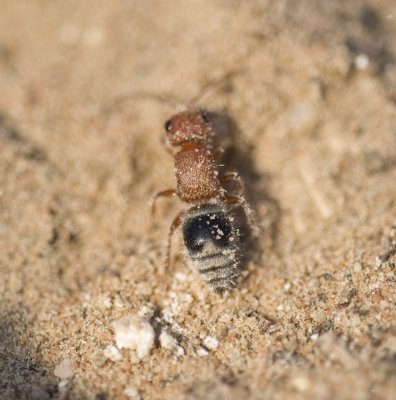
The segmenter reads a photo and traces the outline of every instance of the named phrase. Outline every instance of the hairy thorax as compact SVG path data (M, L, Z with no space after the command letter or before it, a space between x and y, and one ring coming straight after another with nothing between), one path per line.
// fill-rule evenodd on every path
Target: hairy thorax
M193 143L183 147L182 150L175 155L175 169L177 181L177 194L183 201L192 203L210 199L218 195L220 188L220 184L214 166L214 159L212 153L200 143Z

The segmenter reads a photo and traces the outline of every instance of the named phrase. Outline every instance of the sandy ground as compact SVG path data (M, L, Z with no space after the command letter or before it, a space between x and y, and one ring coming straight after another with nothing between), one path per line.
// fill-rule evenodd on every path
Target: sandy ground
M257 0L91 1L2 0L0 18L0 399L8 399L368 399L392 399L396 391L396 332L395 255L390 254L396 243L396 6L395 0L365 1ZM240 170L262 231L255 246L251 246L238 289L223 297L210 292L197 274L185 265L182 242L177 235L169 289L162 290L163 253L169 224L182 205L178 200L161 200L156 218L151 219L148 204L153 190L174 187L172 159L163 146L163 122L176 110L175 106L137 95L119 104L115 100L129 93L144 92L162 95L186 105L207 84L235 71L225 85L215 86L198 103L223 121L233 145L226 162ZM135 349L116 350L113 322L131 314L148 318L156 337L149 355L139 360ZM175 350L162 347L158 337L164 330L176 341Z

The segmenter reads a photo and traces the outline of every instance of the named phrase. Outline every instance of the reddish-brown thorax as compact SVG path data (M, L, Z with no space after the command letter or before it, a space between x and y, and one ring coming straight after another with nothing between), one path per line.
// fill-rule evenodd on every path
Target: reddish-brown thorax
M166 135L168 143L174 150L175 170L177 182L176 193L182 201L192 203L206 201L217 196L221 187L217 175L217 170L212 150L212 141L213 131L210 123L205 113L198 111L184 111L173 116L165 123Z
M176 192L180 199L186 202L197 202L206 201L218 195L220 188L220 183L217 176L217 171L215 167L215 161L213 155L210 150L205 147L201 142L188 142L183 144L181 150L175 154L175 170L177 182L177 187Z

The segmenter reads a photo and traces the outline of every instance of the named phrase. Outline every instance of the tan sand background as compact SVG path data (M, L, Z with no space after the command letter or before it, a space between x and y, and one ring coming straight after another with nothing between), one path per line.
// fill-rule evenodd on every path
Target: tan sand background
M128 0L110 1L1 0L0 23L0 399L28 399L392 399L396 392L395 256L389 253L396 240L396 9L395 0L345 1ZM227 120L234 146L228 162L240 169L262 232L248 259L238 290L223 297L210 293L197 274L186 267L180 234L175 242L175 259L168 292L160 288L167 227L182 205L176 200L161 200L157 218L151 222L148 204L153 190L174 187L172 159L163 146L163 123L176 109L152 99L136 98L114 106L119 95L139 91L166 95L184 104L194 97L207 83L239 70L227 83L210 91L198 104ZM114 343L113 320L147 310L155 312L151 322L157 334L165 328L186 352L180 358L156 343L149 357L139 361L134 350L122 349L119 362L106 358L103 350ZM70 360L73 377L61 381L53 372L63 360ZM218 339L218 349L201 349L207 336Z

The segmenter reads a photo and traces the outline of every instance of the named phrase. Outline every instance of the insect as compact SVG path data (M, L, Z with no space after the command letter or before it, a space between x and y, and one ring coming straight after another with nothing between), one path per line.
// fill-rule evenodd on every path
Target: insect
M190 207L186 213L182 225L184 242L187 252L195 267L212 290L217 291L228 290L234 286L238 271L240 247L239 238L239 230L234 225L234 217L229 208L219 204L206 203L201 205Z
M173 115L165 124L165 132L166 142L174 158L175 172L177 184L175 189L169 189L157 192L153 195L152 206L152 213L154 214L156 200L161 197L168 197L177 196L184 202L190 205L189 209L179 212L169 228L165 267L169 267L171 258L171 244L173 234L178 227L182 226L184 242L188 255L199 272L212 290L221 291L230 289L234 286L238 271L240 247L239 231L234 222L233 210L237 207L242 207L246 215L248 223L256 231L257 227L252 216L251 210L245 199L243 183L237 172L230 172L220 175L219 167L217 162L223 150L215 141L216 135L208 114L204 111L186 110ZM236 194L230 194L225 187L229 182L234 182L237 190Z
M240 264L241 246L240 236L234 213L236 208L241 207L246 215L248 224L255 236L258 232L258 227L252 215L252 211L245 199L243 182L236 171L220 174L219 161L224 150L218 143L219 136L214 128L209 114L193 107L211 88L228 82L231 77L241 72L239 69L230 72L217 81L209 82L194 99L190 101L184 111L175 114L164 124L166 144L174 159L177 188L159 191L154 194L152 200L152 216L155 212L155 205L158 198L176 196L190 206L177 214L169 228L165 261L165 270L170 266L172 237L177 228L182 227L185 248L189 257L211 289L215 291L229 290L234 286ZM136 91L119 96L109 108L104 108L105 113L131 99L146 98L169 104L178 103L169 97L143 91ZM232 182L236 191L232 193L227 187Z

